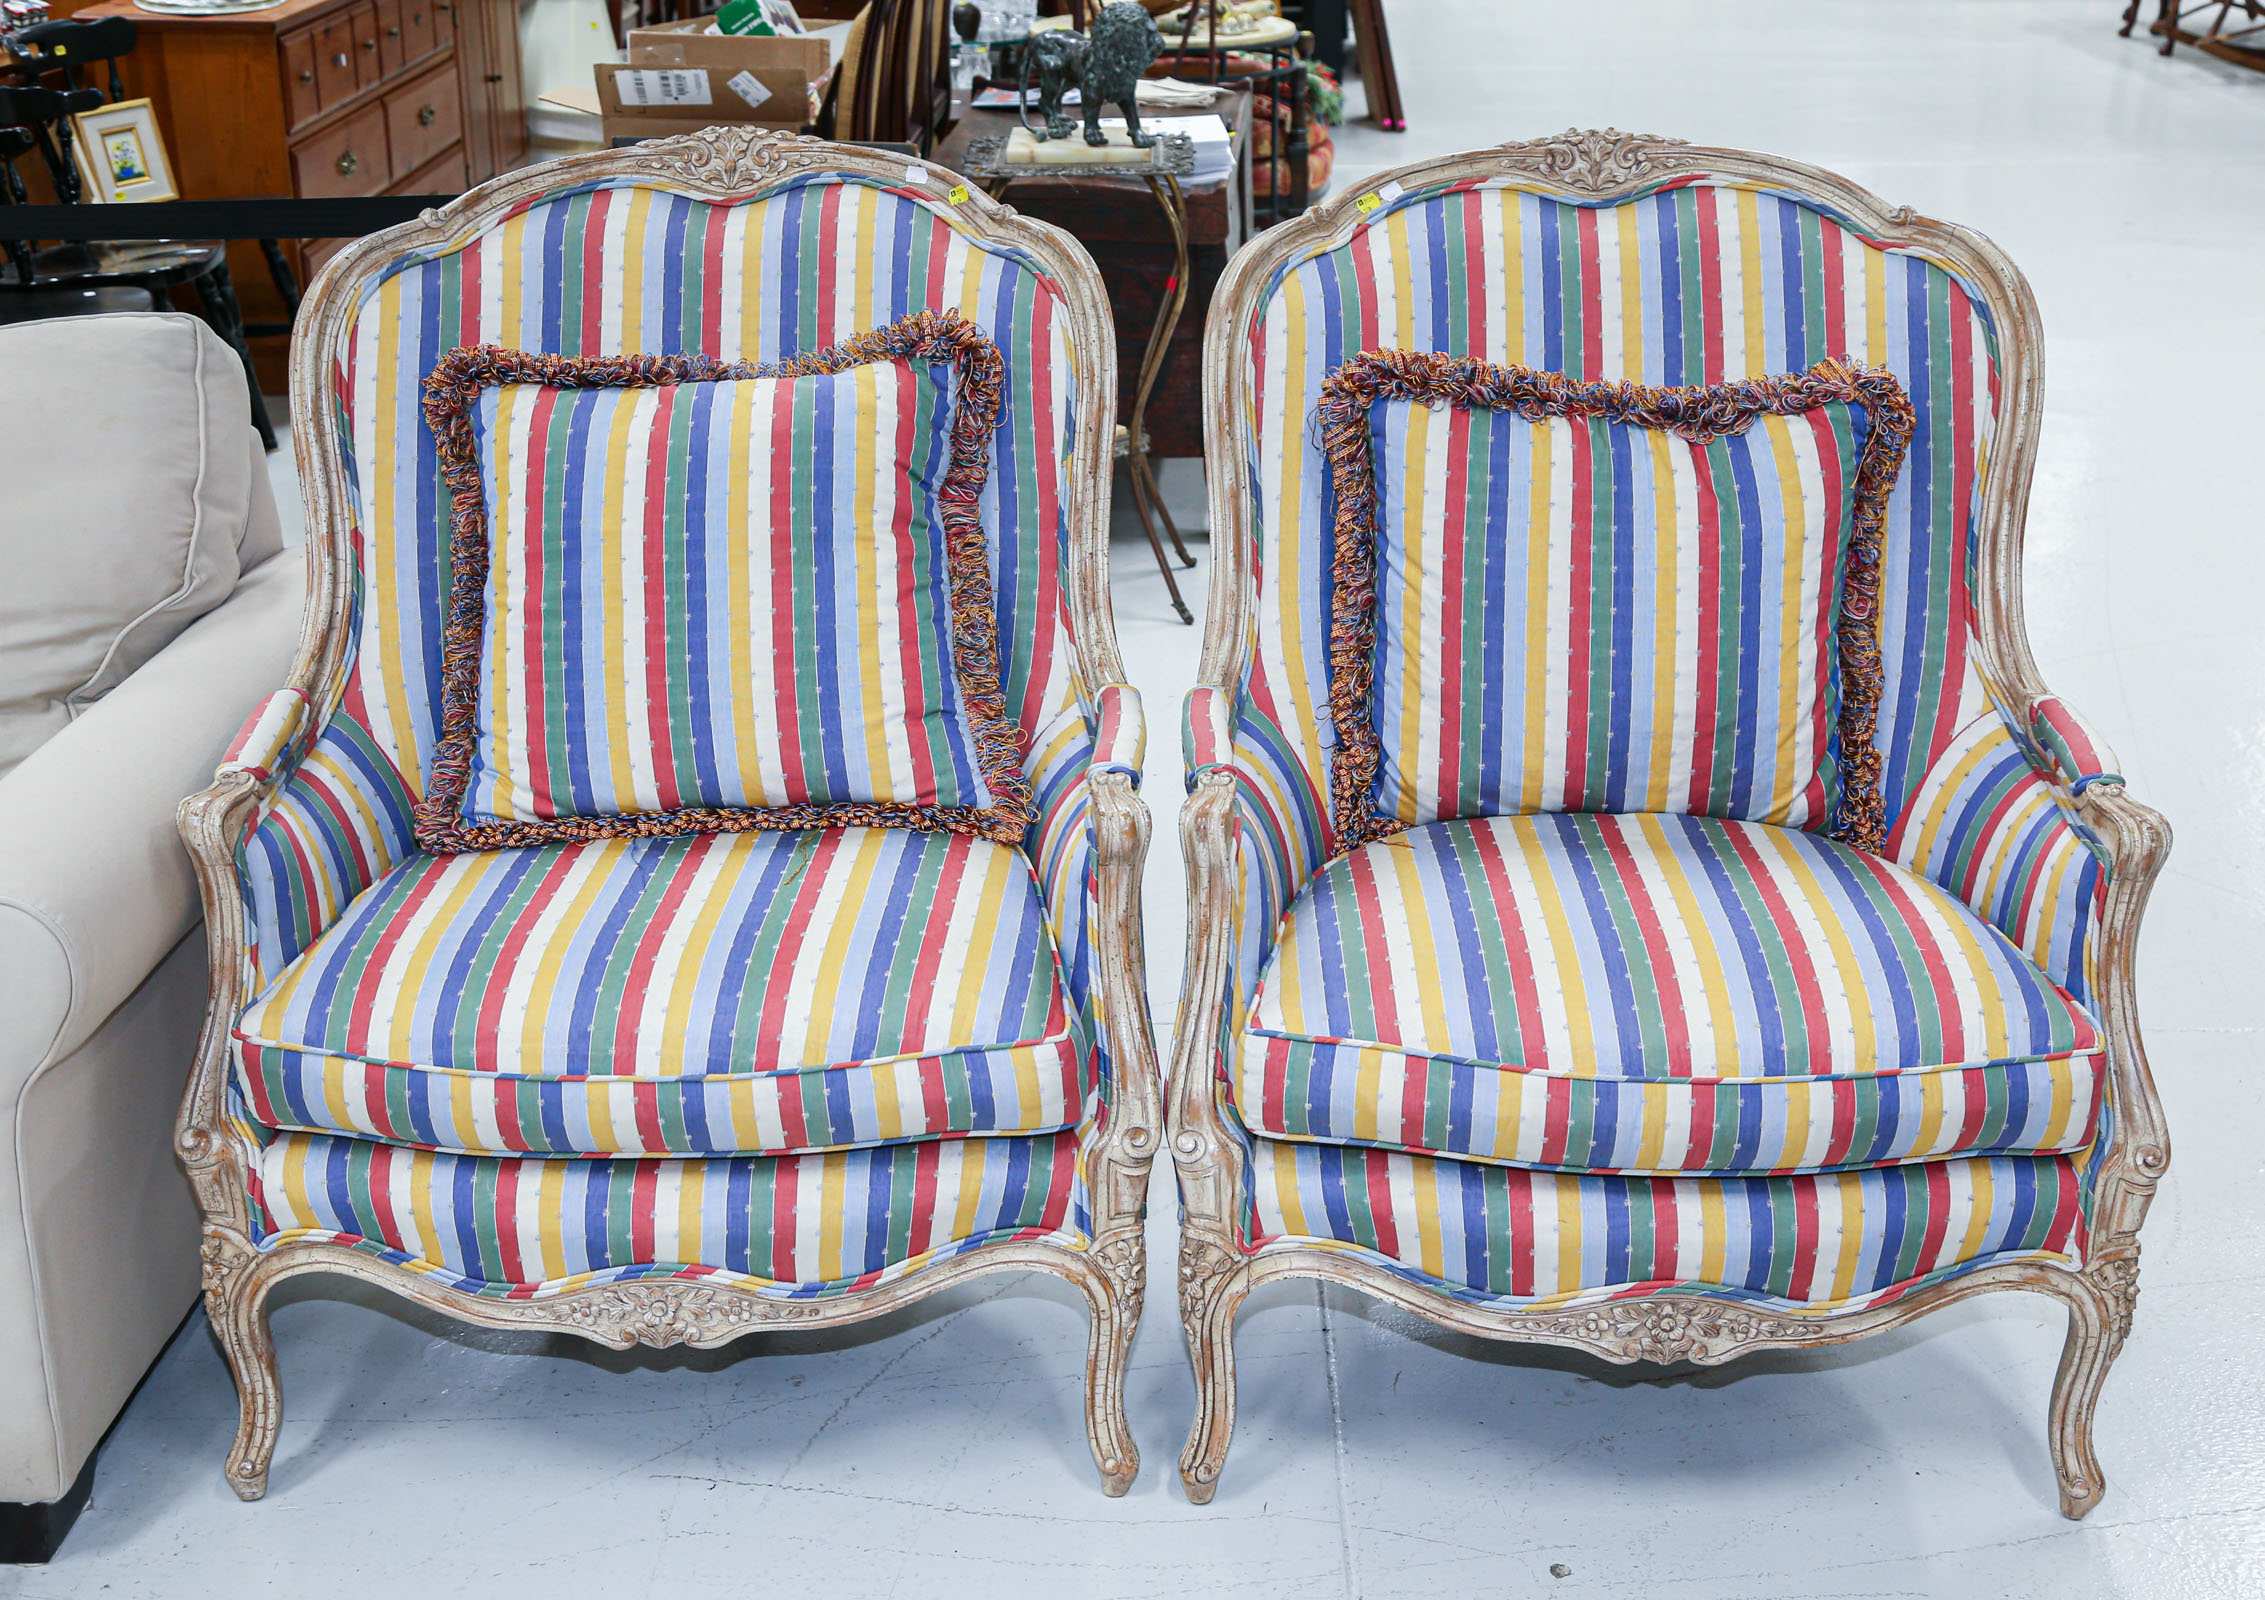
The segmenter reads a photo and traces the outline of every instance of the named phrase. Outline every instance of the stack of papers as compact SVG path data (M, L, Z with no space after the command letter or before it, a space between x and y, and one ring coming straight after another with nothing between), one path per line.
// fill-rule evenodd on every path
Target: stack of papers
M1177 133L1189 136L1195 145L1195 168L1190 182L1214 181L1226 177L1233 169L1234 155L1230 135L1223 118L1216 113L1187 116L1143 116L1143 130L1155 133ZM1104 130L1124 127L1123 118L1100 118Z

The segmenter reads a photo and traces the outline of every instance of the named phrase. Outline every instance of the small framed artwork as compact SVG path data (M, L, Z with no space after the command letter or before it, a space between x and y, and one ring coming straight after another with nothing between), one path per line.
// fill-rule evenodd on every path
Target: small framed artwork
M170 200L179 198L150 99L117 102L73 117L75 161L89 200L104 203Z

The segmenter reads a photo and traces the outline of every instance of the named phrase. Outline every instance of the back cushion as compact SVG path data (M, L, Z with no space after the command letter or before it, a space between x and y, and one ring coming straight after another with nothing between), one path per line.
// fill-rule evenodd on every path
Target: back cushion
M337 380L354 514L360 633L347 706L415 799L431 771L440 722L442 622L450 580L448 493L421 409L423 379L450 349L487 344L567 356L694 354L768 364L816 351L923 309L958 311L1002 351L1006 372L980 508L989 543L1006 715L1028 736L1077 702L1063 573L1069 444L1077 407L1068 323L1057 288L1011 248L980 245L954 227L946 174L933 171L917 190L831 175L775 183L740 200L716 204L669 191L667 179L613 180L551 194L437 252L401 261L368 285Z
M1029 819L1015 731L1000 712L986 536L975 511L997 406L998 350L957 316L921 313L776 370L697 357L569 359L480 347L452 352L428 379L428 407L455 502L454 589L445 661L442 741L416 832L427 849L495 849L575 838L837 825L947 829L1018 841Z
M1851 833L1876 811L1876 762L1841 762L1839 732L1867 751L1879 685L1876 612L1880 526L1911 418L1894 377L1822 362L1810 372L1712 388L1577 384L1558 374L1421 353L1382 351L1348 361L1325 385L1321 415L1336 504L1331 706L1339 737L1331 783L1342 842L1437 819L1554 811L1693 813Z
M250 424L243 366L202 322L187 315L138 313L45 320L0 328L0 370L37 378L37 402L20 405L0 432L0 483L6 484L7 508L0 525L0 773L10 769L232 592L242 571L281 550L280 530L263 452Z
M1994 334L1980 296L1917 250L1883 248L1825 209L1786 192L1678 179L1628 199L1590 205L1535 193L1505 179L1383 194L1347 243L1285 266L1273 282L1245 348L1252 382L1249 454L1258 606L1245 727L1258 717L1278 731L1285 792L1269 802L1288 815L1304 805L1288 784L1325 796L1336 739L1327 698L1333 507L1315 416L1327 376L1364 350L1432 350L1563 373L1577 381L1699 386L1801 371L1829 356L1896 373L1915 408L1915 432L1890 502L1883 543L1880 621L1883 684L1877 736L1885 814L1895 817L1935 757L1986 703L1971 664L1969 564L1975 549L1974 513L1989 464L1997 398ZM1267 765L1256 744L1243 757Z

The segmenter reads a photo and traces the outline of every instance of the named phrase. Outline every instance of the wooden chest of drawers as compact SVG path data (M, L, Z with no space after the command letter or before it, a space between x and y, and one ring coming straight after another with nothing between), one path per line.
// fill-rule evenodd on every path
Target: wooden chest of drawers
M126 15L137 25L138 47L120 62L131 93L153 99L183 198L451 194L525 162L528 153L515 0L296 0L253 14L194 17L147 13L127 0L101 0L76 12L83 17ZM256 245L245 241L231 250L231 270L248 321L281 322L283 313ZM253 340L264 383L274 393L284 388L285 341ZM308 280L342 241L311 241L287 247Z

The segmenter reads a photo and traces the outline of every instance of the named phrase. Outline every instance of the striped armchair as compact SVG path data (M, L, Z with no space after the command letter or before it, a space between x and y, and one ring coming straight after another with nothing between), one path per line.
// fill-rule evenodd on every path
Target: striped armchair
M1233 1315L1253 1285L1287 1275L1341 1282L1468 1333L1583 1348L1615 1361L1700 1361L1855 1338L1992 1288L2054 1295L2071 1317L2049 1423L2064 1512L2080 1517L2101 1495L2091 1415L2135 1302L2138 1228L2169 1152L2137 1028L2132 964L2139 914L2169 842L2162 819L2127 797L2104 746L2039 681L2021 629L2020 535L2038 428L2040 332L2026 283L1991 244L1797 164L1605 132L1515 145L1406 168L1268 234L1231 264L1207 334L1215 572L1200 683L1185 706L1191 941L1166 1108L1186 1217L1180 1281L1200 1406L1180 1467L1191 1498L1211 1497L1233 1427Z
M1108 1491L1122 1494L1138 1466L1120 1395L1144 1277L1140 1213L1161 1114L1142 974L1137 884L1146 843L1140 703L1118 666L1104 568L1114 354L1099 276L1078 245L927 168L815 140L722 130L532 167L341 253L309 297L294 354L295 438L308 495L314 592L301 658L183 819L212 920L213 1001L178 1140L203 1206L206 1306L235 1371L243 1409L227 1475L246 1499L263 1493L281 1414L264 1301L280 1280L312 1270L351 1274L472 1323L567 1330L611 1345L719 1344L761 1327L817 1327L873 1316L983 1272L1042 1269L1078 1284L1090 1303L1089 1439ZM504 849L421 848L443 718L452 513L424 383L452 349L490 345L554 356L693 355L769 364L819 351L921 311L956 312L995 344L1005 370L979 508L989 559L970 570L997 615L996 691L1027 792L1028 828L993 834L863 825L591 838ZM873 737L821 651L803 694L806 746ZM730 484L761 468L797 508L818 492L761 454L724 462ZM600 471L607 444L566 438L561 471ZM719 422L679 458L719 462Z

